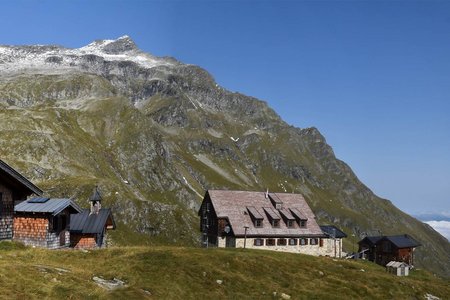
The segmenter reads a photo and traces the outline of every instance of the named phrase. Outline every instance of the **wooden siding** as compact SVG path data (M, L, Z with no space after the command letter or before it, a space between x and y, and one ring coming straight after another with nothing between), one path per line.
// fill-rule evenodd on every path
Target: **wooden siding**
M14 206L13 191L0 183L0 192L2 196L0 207L0 239L11 239L13 235L13 226Z

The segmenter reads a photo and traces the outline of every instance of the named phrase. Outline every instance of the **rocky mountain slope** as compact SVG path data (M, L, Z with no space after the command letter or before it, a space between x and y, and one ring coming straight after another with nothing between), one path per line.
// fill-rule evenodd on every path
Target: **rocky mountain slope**
M114 40L97 41L78 49L69 49L57 46L0 46L0 157L29 177L50 195L73 197L82 205L87 205L86 199L94 184L100 185L108 205L113 207L120 227L114 236L115 243L156 243L197 244L198 239L196 210L206 189L213 188L294 192L304 194L322 224L336 224L349 234L345 247L351 252L357 239L367 234L386 234L409 233L424 245L417 250L417 264L444 275L450 276L450 244L431 228L395 208L390 201L378 198L360 181L345 163L337 159L323 136L314 128L299 129L288 125L263 101L237 93L232 93L219 86L208 72L196 66L183 64L172 58L158 58L140 51L128 36Z

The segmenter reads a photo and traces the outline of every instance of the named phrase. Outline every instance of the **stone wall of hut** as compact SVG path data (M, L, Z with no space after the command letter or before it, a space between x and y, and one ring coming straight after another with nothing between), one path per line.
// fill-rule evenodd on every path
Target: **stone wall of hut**
M2 196L0 207L0 239L11 239L13 234L13 226L14 202L13 198L12 191L0 183L0 192Z
M341 239L316 238L318 244L312 244L311 242L312 238L304 238L308 241L303 246L298 239L294 239L296 244L292 245L289 244L289 238L265 238L259 239L263 244L256 245L255 238L247 238L245 242L246 248L286 252L297 253L319 256L342 257L345 253L342 253L342 243ZM244 238L240 238L228 237L228 242L226 237L219 237L218 240L217 247L229 247L244 248ZM268 240L273 240L274 244L269 246ZM283 243L279 243L279 240L284 240Z

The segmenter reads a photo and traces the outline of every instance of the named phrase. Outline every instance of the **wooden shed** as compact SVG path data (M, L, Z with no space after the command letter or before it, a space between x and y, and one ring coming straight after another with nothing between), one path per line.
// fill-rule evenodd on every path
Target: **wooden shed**
M409 270L410 266L407 264L403 262L391 261L386 266L386 271L390 273L394 274L398 276L408 276L409 274Z
M96 186L93 194L90 198L91 208L83 210L81 213L71 215L70 230L70 234L71 246L75 248L99 248L107 246L107 230L115 229L116 228L111 209L101 208L101 202L102 198Z
M16 202L24 201L29 196L33 194L40 195L44 192L37 187L18 172L0 159L0 239L11 239L13 235L14 206Z
M13 239L22 242L27 245L54 249L64 247L70 246L70 236L69 227L71 214L81 212L81 209L70 199L53 199L40 197L31 199L20 203L15 206L14 225L14 235Z

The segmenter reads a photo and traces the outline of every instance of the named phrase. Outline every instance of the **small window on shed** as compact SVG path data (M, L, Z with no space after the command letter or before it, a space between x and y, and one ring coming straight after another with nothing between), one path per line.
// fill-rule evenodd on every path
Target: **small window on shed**
M286 239L282 238L280 238L279 240L278 238L277 245L284 246L287 244Z
M290 246L294 246L297 245L297 239L293 238L290 238L289 240L289 244Z
M266 245L269 246L275 246L275 239L271 238L267 239L266 240Z
M300 245L308 245L308 239L306 238L301 238L299 239Z
M264 244L264 240L260 238L256 238L258 239L254 239L254 246L263 246Z
M313 245L317 245L318 243L318 238L311 238L310 240L310 244Z

